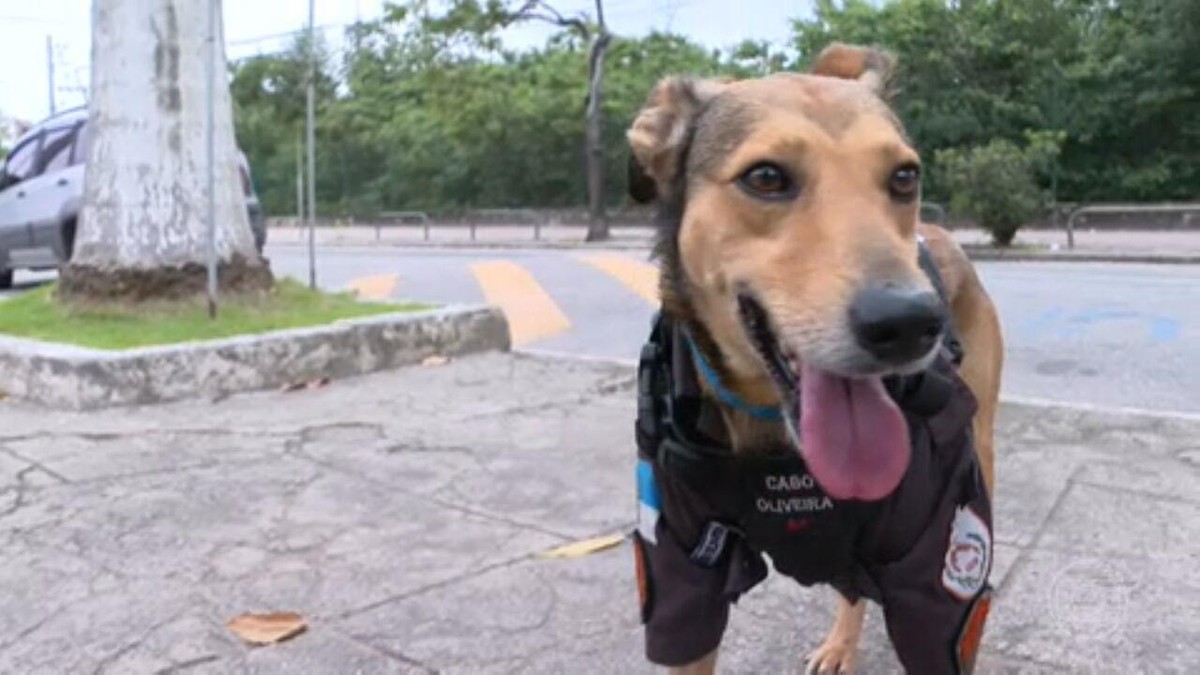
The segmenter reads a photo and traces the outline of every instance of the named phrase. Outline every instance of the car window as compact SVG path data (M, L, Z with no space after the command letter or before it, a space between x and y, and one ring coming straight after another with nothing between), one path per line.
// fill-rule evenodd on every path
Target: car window
M64 169L69 165L76 127L67 127L50 130L46 132L38 162L39 166L36 175L48 173Z
M86 163L88 148L90 144L90 125L85 122L80 124L77 135L71 160L71 165L77 165Z
M21 182L31 177L34 172L37 153L41 138L41 133L32 137L16 148L10 154L5 165L3 180L3 187Z

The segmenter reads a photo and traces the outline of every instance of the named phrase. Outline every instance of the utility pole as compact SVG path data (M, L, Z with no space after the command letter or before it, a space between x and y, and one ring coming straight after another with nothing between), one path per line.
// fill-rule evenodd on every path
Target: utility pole
M209 318L215 320L217 313L217 297L218 291L216 237L216 200L214 115L216 40L216 0L208 0L208 26L206 59L206 115L207 205L207 242L206 281Z
M55 72L53 37L47 34L46 41L47 70L48 78L48 86L49 108L50 115L56 114L56 93Z
M304 188L303 149L303 138L302 133L298 131L297 134L296 157L296 190L297 226L301 227L306 224L304 202L305 195Z
M315 222L316 218L315 195L315 120L314 122L316 63L315 36L315 0L309 0L308 45L309 64L306 97L306 124L308 183L308 200L309 238L308 242L309 264L309 285L311 289L316 290L315 241Z

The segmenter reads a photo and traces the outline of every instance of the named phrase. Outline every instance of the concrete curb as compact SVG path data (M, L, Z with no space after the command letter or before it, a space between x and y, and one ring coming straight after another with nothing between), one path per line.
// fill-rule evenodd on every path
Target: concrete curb
M214 398L241 392L278 387L288 383L324 377L341 378L414 364L431 355L457 356L488 351L508 351L511 347L507 320L498 308L476 306L443 308L425 312L383 315L345 320L326 325L208 341L117 351L106 351L0 336L0 391L50 407L76 410L147 404L198 397Z
M1065 262L1187 265L1200 264L1200 254L1172 254L1073 252L1041 250L1001 250L964 244L964 249L971 260L994 262ZM557 242L520 241L488 242L453 241L433 242L416 241L376 242L327 242L319 244L317 248L397 249L498 250L650 250L653 246L651 241L609 241L591 243L567 241ZM302 249L305 245L298 243L286 242L272 245L280 249Z
M976 248L968 245L963 248L972 261L1038 262L1077 262L1100 263L1157 264L1180 265L1200 264L1200 254L1182 254L1100 253L1025 250L1007 251L988 248Z

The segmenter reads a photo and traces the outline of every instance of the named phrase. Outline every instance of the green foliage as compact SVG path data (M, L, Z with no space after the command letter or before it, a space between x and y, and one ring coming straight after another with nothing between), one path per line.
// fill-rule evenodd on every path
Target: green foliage
M882 46L899 56L899 112L924 155L936 163L937 150L985 145L994 137L1020 143L1026 128L1059 129L1067 134L1056 162L1061 197L1075 201L1195 199L1200 191L1200 75L1194 65L1200 62L1200 3L1175 0L959 0L896 0L880 5L862 0L820 0L813 19L796 22L796 46L804 65L834 40ZM948 173L935 170L924 192L932 200L948 199L947 187L937 178Z
M546 48L517 54L449 46L407 12L398 23L380 22L354 36L360 45L348 55L342 95L336 95L332 86L318 95L317 174L318 211L367 217L384 210L415 209L438 212L467 208L575 207L585 203L583 115L587 92L586 46L569 32L560 33ZM269 213L296 213L296 157L303 119L303 45L283 54L244 62L235 69L233 86L239 139L252 163L263 202ZM717 73L732 70L713 53L676 35L655 34L636 40L616 40L608 52L604 104L606 202L617 205L624 199L626 146L623 135L657 80L669 73ZM323 62L323 77L332 80L328 64Z
M9 151L9 144L14 140L10 138L10 121L0 112L0 164L4 161Z
M995 139L987 144L967 149L949 149L936 152L936 161L943 175L942 183L951 194L950 205L952 212L972 218L992 235L994 243L1001 246L1009 246L1019 228L1039 213L1046 204L1048 196L1039 189L1038 176L1048 171L1058 154L1063 135L1059 132L1027 132L1028 144L1024 149L1005 139Z
M615 39L607 56L603 98L606 202L614 206L624 200L625 131L656 81L669 74L753 76L808 66L819 50L834 40L881 46L899 56L897 109L927 164L924 196L931 201L949 201L951 172L939 170L943 150L969 151L1002 139L1036 157L1035 187L1066 201L1200 199L1200 36L1200 2L1173 0L892 0L820 0L812 18L795 22L790 52L760 41L747 41L726 52L714 51L674 34ZM318 45L318 208L321 213L367 215L390 209L449 210L474 207L573 207L585 204L584 109L587 92L587 20L571 15L543 47L521 52L506 51L499 38L504 28L525 19L522 0L414 0L391 4L381 20L352 29L341 65ZM302 130L307 46L301 41L286 53L243 61L232 70L239 140L251 159L264 204L270 213L295 213L296 154ZM1058 129L1053 136L1027 138L1026 129Z

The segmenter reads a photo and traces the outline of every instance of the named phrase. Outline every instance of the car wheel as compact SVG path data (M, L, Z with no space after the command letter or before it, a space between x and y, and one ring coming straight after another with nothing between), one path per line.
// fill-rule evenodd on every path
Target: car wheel
M66 221L62 228L62 235L63 253L64 257L63 264L68 263L72 259L77 227L77 221L74 219Z
M11 269L6 271L0 271L0 289L8 289L12 287L14 282L14 273Z

